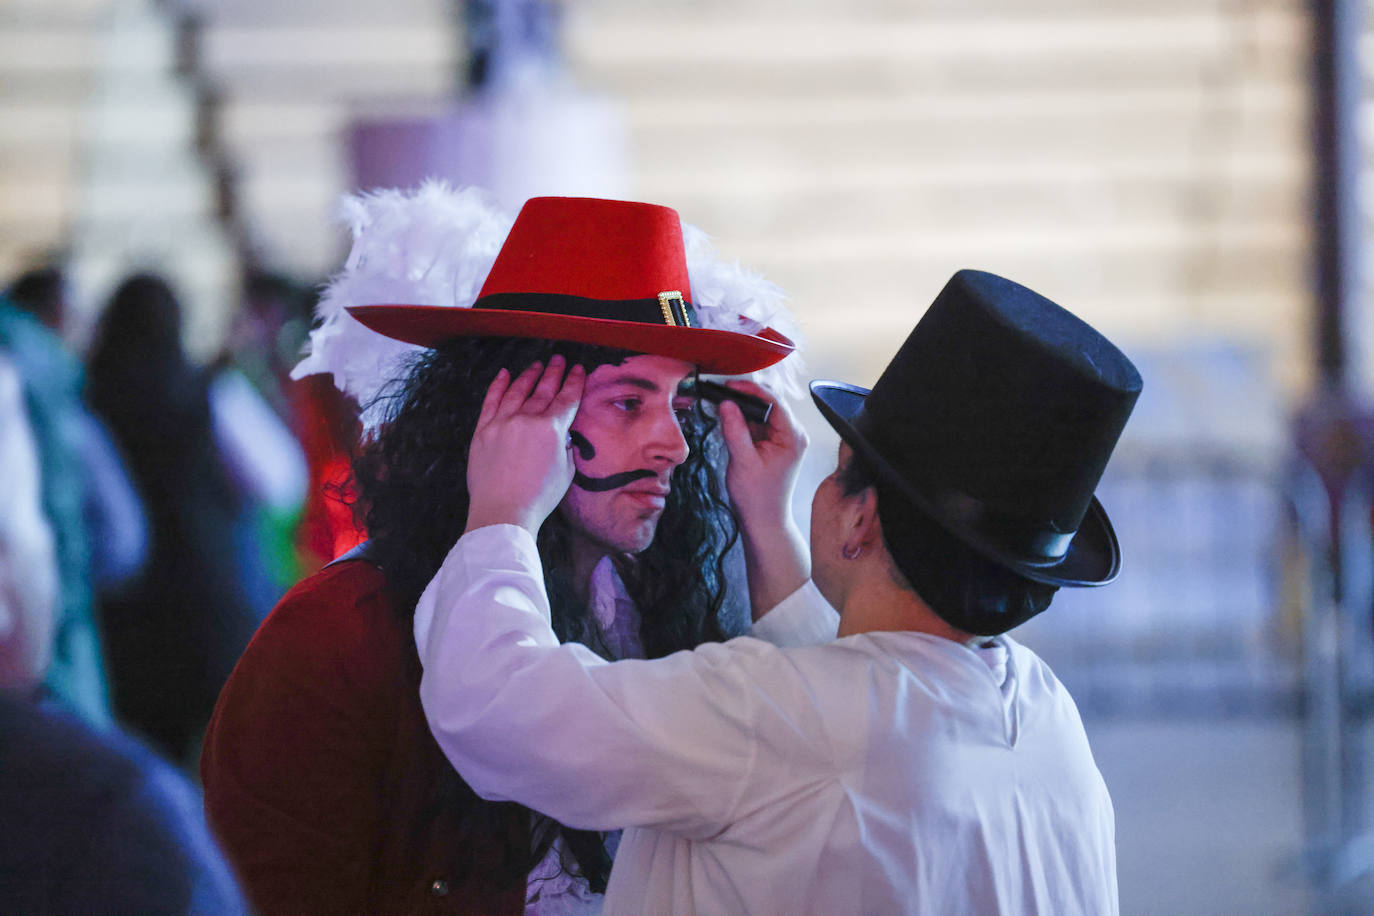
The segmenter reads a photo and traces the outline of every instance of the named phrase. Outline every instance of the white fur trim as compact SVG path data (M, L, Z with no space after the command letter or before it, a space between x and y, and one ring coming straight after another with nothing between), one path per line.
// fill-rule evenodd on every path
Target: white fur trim
M799 403L805 394L804 369L800 353L803 343L798 326L787 303L787 296L781 289L756 272L739 264L720 260L708 236L700 229L684 221L682 225L693 304L701 327L750 333L769 327L791 339L797 346L797 351L772 366L745 376L794 403Z

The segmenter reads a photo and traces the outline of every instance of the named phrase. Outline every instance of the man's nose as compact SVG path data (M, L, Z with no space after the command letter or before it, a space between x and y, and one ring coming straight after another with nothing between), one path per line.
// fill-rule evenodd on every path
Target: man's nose
M686 440L675 411L670 409L657 412L655 419L651 438L648 445L650 458L655 462L661 462L672 468L682 464L690 454L690 448Z

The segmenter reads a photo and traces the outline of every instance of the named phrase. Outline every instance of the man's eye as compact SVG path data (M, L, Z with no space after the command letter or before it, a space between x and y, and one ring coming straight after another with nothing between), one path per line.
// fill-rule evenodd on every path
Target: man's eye
M680 424L688 421L693 417L696 404L695 398L676 398L673 403L673 409Z
M642 399L638 398L620 398L612 401L612 405L625 412L634 412L638 410L642 404Z

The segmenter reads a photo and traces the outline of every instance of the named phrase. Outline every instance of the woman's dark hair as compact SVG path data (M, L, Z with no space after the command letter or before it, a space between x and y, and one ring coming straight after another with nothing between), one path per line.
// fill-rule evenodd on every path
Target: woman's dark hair
M844 495L854 495L871 486L876 490L878 511L884 543L910 587L940 617L955 628L978 635L996 635L1017 626L1048 607L1058 587L1031 581L992 561L951 535L944 527L916 507L882 477L874 473L857 453L852 453L846 465L840 469L837 480Z
M92 348L87 356L86 395L88 404L104 420L119 443L145 500L172 503L185 496L185 487L202 488L213 479L227 504L237 500L214 444L206 376L191 363L181 344L182 309L169 283L154 274L135 274L124 280L114 292L99 319Z
M382 395L385 419L376 438L353 462L359 503L371 541L370 556L385 572L395 608L409 620L419 596L465 528L469 501L466 482L468 448L486 389L501 367L516 375L536 360L546 362L556 353L592 372L598 366L622 362L636 353L590 345L522 338L461 338L420 355L403 381ZM672 486L652 544L638 555L613 557L618 572L641 615L640 638L646 656L652 658L729 637L722 613L726 595L725 556L738 538L738 526L727 502L718 463L720 445L712 434L717 421L698 403L681 421L691 455L673 471ZM555 630L562 641L579 641L604 654L606 645L571 586L570 528L557 511L545 523L538 538ZM611 861L604 854L601 834L562 829L565 842L594 890L603 890ZM494 813L451 771L441 804L459 804L472 813L477 830L490 825L493 842L511 842L495 829ZM535 830L544 840L534 848L508 848L500 878L523 879L542 858L559 831Z

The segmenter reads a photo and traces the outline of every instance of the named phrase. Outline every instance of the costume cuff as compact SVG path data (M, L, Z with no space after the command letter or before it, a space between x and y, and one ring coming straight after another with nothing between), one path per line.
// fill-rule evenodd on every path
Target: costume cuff
M808 579L803 585L756 621L750 631L750 635L782 648L812 645L836 639L839 616L822 595L812 580Z
M534 538L522 527L509 524L497 524L476 529L461 536L444 560L432 581L439 579L469 581L476 575L492 571L528 572L542 582L542 567ZM435 616L435 604L428 587L416 606L413 619L413 631L418 654L422 662L427 658L427 647Z
M443 565L447 566L452 562L462 562L467 568L478 570L503 570L531 572L542 580L543 574L537 546L533 536L523 527L511 524L495 524L476 529L463 535L455 544Z

